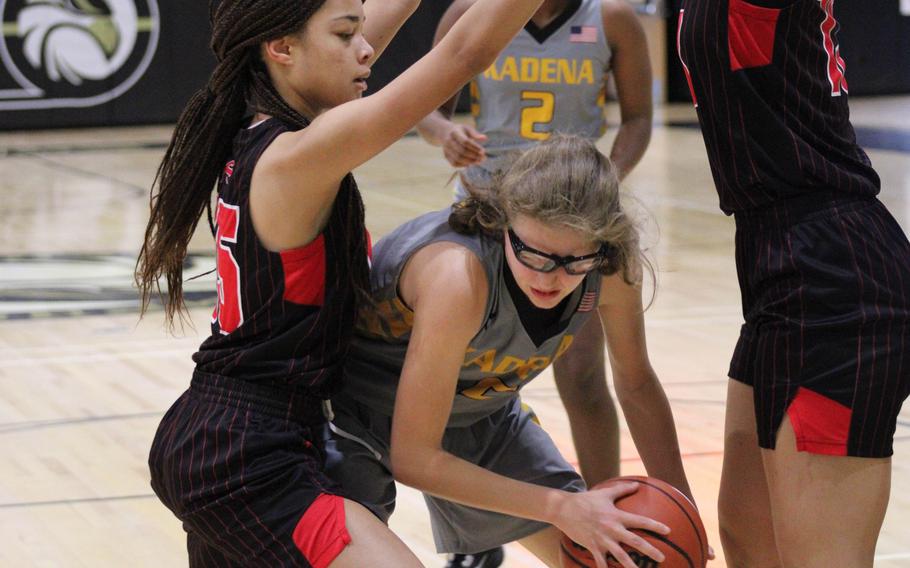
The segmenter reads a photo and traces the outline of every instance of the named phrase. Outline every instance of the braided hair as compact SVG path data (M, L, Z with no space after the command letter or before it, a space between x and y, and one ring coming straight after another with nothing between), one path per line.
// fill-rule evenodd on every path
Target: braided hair
M192 96L180 116L152 186L150 202L151 213L135 272L135 279L141 298L140 314L145 314L154 292L163 300L167 323L173 327L174 317L186 315L183 294L183 267L189 242L204 211L212 228L211 195L224 164L229 157L234 136L250 113L259 112L275 117L295 131L306 127L309 121L280 97L258 53L263 42L300 32L314 13L324 4L325 0L223 0L210 3L211 45L217 64L206 85ZM342 183L330 220L344 226L344 261L357 289L369 289L363 202L352 176L348 175ZM163 275L167 284L166 296L161 288L160 279Z

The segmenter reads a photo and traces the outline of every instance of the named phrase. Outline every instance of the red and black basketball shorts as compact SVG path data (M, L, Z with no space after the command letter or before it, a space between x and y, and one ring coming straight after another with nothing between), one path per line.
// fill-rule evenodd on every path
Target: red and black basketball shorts
M856 199L814 196L754 212L736 214L736 261L745 321L731 363L729 377L754 387L754 401L760 447L773 449L778 430L786 412L795 431L798 450L819 454L870 457L890 457L899 410L910 392L910 244L897 222L876 198Z
M197 372L189 388L171 407L160 424L149 457L153 490L184 524L191 567L217 567L252 566L322 568L330 564L351 540L346 528L343 500L337 493L337 486L323 474L327 430L318 399L288 396L287 392Z

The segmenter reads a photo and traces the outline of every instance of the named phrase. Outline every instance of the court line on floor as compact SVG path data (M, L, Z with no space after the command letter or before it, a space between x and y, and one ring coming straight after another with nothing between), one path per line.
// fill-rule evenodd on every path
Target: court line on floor
M122 349L128 351L154 346L167 347L173 347L176 342L187 344L192 347L196 347L206 338L201 336L189 337L158 337L138 339L128 338L116 341L87 341L79 343L69 343L58 345L33 345L17 347L8 347L0 348L0 357L5 358L17 355L22 357L28 354L36 359L49 360L55 355L62 355L62 352L84 353L88 351L103 351L109 349ZM48 354L46 358L40 355L44 353Z
M2 155L12 157L31 156L35 154L96 152L113 151L142 150L164 150L168 147L168 142L134 142L130 143L123 143L115 145L90 145L46 146L8 148Z
M0 435L7 433L26 431L32 431L44 428L63 426L85 423L160 417L164 415L165 411L151 411L145 412L128 414L95 416L39 420L16 422L0 423Z
M140 494L116 496L79 498L42 501L30 501L20 502L0 503L0 509L6 509L44 506L69 505L97 502L106 502L158 498L153 492L147 494Z
M21 156L35 160L44 164L53 169L74 173L82 176L102 180L111 183L117 184L125 187L138 196L144 196L149 194L150 187L138 185L103 174L62 163L39 154L24 154Z
M100 354L78 355L72 355L56 357L42 357L13 359L0 362L0 368L23 367L29 367L39 364L92 363L152 358L156 359L190 355L193 353L185 348L178 348L150 351Z

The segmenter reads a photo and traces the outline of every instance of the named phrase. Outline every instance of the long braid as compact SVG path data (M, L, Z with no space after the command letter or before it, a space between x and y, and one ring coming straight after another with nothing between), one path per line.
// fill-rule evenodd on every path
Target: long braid
M298 32L325 0L313 0L302 5L300 1L274 0L225 0L209 4L212 33L211 47L219 61L207 85L193 95L177 122L171 141L156 174L151 197L151 213L143 245L138 258L135 277L141 296L141 314L146 311L152 296L156 294L164 300L166 320L172 325L175 316L184 310L182 269L189 242L204 211L210 207L212 191L231 149L232 140L248 112L257 111L274 116L296 130L305 127L309 122L280 97L257 54L261 42ZM363 200L350 174L342 183L331 218L344 227L344 263L356 287L365 291L369 286L369 273L365 256L366 244ZM166 299L161 289L159 279L163 276L167 283Z

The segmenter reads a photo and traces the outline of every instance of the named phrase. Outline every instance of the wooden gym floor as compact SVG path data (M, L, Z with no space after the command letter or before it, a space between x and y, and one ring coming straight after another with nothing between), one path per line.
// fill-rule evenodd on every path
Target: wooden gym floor
M207 332L214 288L210 275L189 284L194 325L175 338L165 333L159 309L138 322L131 273L146 223L149 187L169 133L166 127L0 133L0 453L0 566L185 567L184 536L178 521L156 500L149 487L146 456L159 417L187 385L192 367L190 356ZM650 149L627 183L628 190L642 201L651 214L647 235L659 269L659 295L647 315L650 354L672 403L688 474L716 550L721 553L717 535L716 498L721 463L725 373L741 320L733 259L733 221L719 212L701 138L690 105L660 108ZM369 228L377 238L409 218L450 203L450 188L443 187L451 172L438 150L410 135L356 172L367 203ZM881 197L907 232L910 228L910 124L897 120L910 114L910 97L851 100L856 128L884 182ZM910 517L910 409L906 404L897 429L891 502L878 547L876 567L910 567L907 525ZM444 562L434 551L421 496L404 487L392 525L430 568ZM522 392L568 456L573 456L567 424L550 375L546 374ZM193 264L187 275L202 274L213 267L211 239L204 221L192 244ZM623 474L641 473L642 467L625 427L623 431ZM540 566L517 545L509 545L505 568ZM609 149L610 133L600 146ZM712 566L725 566L722 556Z

